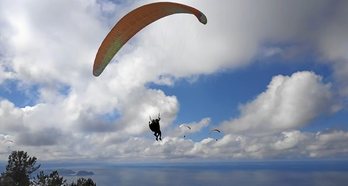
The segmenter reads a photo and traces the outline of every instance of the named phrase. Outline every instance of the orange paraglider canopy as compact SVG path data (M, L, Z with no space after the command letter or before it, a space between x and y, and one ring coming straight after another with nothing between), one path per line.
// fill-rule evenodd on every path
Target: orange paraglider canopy
M123 17L118 22L107 35L103 41L97 52L93 67L93 76L99 76L114 56L126 42L142 29L153 22L163 17L178 13L187 13L195 15L199 21L203 24L207 24L207 18L203 13L196 9L192 7L185 5L177 3L167 2L159 2L145 5L135 9Z

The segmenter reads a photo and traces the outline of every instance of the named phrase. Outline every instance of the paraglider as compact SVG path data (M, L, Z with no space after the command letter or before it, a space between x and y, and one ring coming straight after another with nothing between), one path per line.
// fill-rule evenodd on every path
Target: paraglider
M105 68L112 59L125 43L130 39L138 32L145 27L161 18L174 14L180 13L184 13L193 14L203 24L207 24L207 18L203 13L196 9L192 7L185 5L177 3L169 2L156 2L158 3L153 3L142 6L130 12L119 20L118 22L107 35L101 44L96 55L93 67L93 75L98 76L102 73Z
M189 130L191 130L191 127L187 125L182 124L178 127L183 128L183 127Z
M188 130L191 130L191 127L187 125L182 124L178 127L183 128L184 128ZM184 135L184 139L186 136L187 135Z
M154 136L156 137L156 141L157 141L159 140L157 139L162 140L161 137L161 133L160 126L159 122L161 118L160 119L160 114L159 114L157 119L151 119L151 118L150 116L149 126L150 130L154 132Z
M210 131L210 135L213 135L213 133L218 133L219 134L222 132L218 129L215 128ZM215 140L218 141L218 140L215 136Z
M213 129L210 131L215 131L220 133L222 132L218 129Z
M183 124L179 126L180 128L184 127L190 130L191 130L191 127L187 125L183 125Z

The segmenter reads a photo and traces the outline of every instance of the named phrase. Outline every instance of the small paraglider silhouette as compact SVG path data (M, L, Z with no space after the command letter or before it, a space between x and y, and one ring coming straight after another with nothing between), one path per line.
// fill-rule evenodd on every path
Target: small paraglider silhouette
M222 132L218 129L212 129L212 131L215 131L220 133Z
M151 117L150 115L149 128L152 129L150 130L154 132L154 136L156 137L156 141L157 141L159 140L157 139L162 140L161 137L161 133L159 121L160 121L160 114L159 114L157 119L151 119Z
M178 127L182 128L184 128L182 127L189 129L187 130L191 130L191 127L187 125L185 125L183 124ZM186 136L187 135L184 135L184 139Z
M213 132L221 133L221 131L220 130L215 128L214 130L213 128L210 132L211 135ZM218 141L217 137L216 139L215 137L215 141Z

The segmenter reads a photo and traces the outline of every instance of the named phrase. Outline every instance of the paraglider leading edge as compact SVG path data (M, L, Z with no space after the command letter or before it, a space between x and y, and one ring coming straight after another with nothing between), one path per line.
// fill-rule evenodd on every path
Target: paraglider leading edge
M120 19L104 39L101 44L96 55L93 67L93 76L99 76L103 71L112 59L127 41L132 38L135 34L148 25L164 17L174 14L180 13L184 13L193 14L203 24L207 24L207 17L200 11L192 7L185 5L177 3L169 2L159 2L155 3L147 4L133 10Z

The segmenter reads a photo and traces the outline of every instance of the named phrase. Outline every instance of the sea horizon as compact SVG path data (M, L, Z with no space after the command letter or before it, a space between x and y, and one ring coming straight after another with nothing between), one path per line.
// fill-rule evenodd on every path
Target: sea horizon
M93 179L97 185L103 186L118 185L208 185L265 185L269 186L284 185L314 185L345 185L348 181L348 160L270 160L262 161L260 160L256 161L203 162L180 162L134 163L99 164L93 163L73 163L69 165L68 163L61 164L51 163L45 164L39 169L48 172L56 169L69 183L76 180L81 177ZM78 171L86 175L77 175Z

